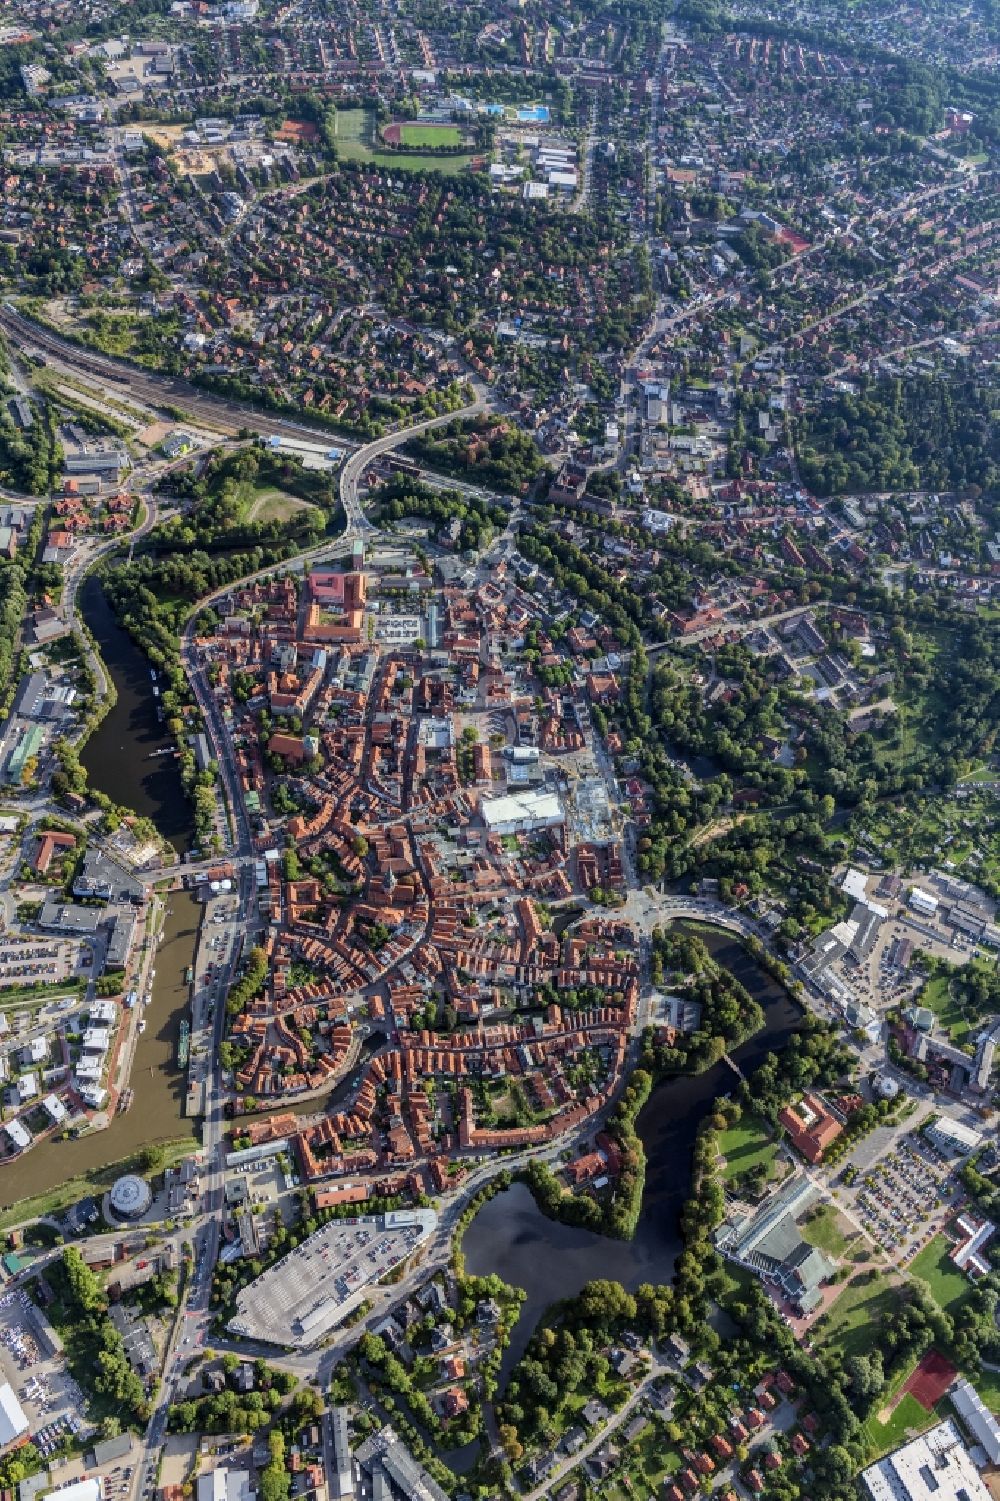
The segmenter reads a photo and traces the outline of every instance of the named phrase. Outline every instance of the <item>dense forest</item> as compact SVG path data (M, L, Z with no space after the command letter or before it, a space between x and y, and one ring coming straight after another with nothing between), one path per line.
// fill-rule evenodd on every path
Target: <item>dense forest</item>
M186 514L161 523L151 532L147 546L152 550L169 549L172 553L215 552L294 541L304 548L322 535L331 513L339 513L335 480L331 472L306 470L299 459L276 454L257 446L215 454L200 472L197 465L164 477L160 489L186 502ZM258 520L253 517L254 507L275 490L305 503L284 520Z
M909 488L995 490L1000 484L1000 427L996 415L998 392L967 376L951 381L935 376L910 376L903 378L864 382L857 395L841 392L799 419L797 438L799 465L803 483L820 496Z
M657 1072L699 1072L710 1068L728 1052L745 1041L764 1025L764 1017L760 1006L733 975L714 961L702 940L694 932L672 929L667 931L653 930L651 977L655 985L667 985L673 993L679 993L698 1007L699 1019L695 1031L679 1034L670 1046L656 1046L647 1038L644 1043L643 1064Z

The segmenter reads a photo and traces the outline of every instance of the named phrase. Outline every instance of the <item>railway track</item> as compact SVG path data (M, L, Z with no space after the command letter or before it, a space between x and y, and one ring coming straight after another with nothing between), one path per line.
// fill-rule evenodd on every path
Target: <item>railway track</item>
M248 404L209 394L181 378L144 371L108 356L82 348L15 310L8 304L0 304L0 329L21 348L38 349L43 355L49 355L69 371L94 377L121 388L123 392L157 407L180 406L212 429L228 436L238 435L241 430L251 429L266 435L283 435L322 443L352 452L359 446L356 442L342 438L330 430L258 409Z

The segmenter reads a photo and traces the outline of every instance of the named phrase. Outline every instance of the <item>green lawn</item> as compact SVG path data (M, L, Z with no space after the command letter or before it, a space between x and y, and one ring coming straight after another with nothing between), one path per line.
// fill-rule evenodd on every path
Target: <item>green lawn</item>
M271 487L267 487L258 491L247 512L246 519L252 522L287 521L297 512L304 510L317 510L309 502L288 494L282 490Z
M808 1243L822 1250L836 1260L841 1259L847 1249L849 1236L853 1236L849 1228L845 1234L845 1223L833 1205L823 1204L812 1211L799 1226L804 1240Z
M858 1274L847 1284L817 1330L817 1342L837 1348L844 1357L868 1353L877 1339L877 1328L898 1306L898 1293L884 1274L865 1271Z
M447 124L435 124L401 123L400 128L400 138L401 144L408 147L439 146L456 147L462 145L462 133L456 126Z
M747 1268L740 1266L733 1262L725 1261L723 1267L724 1287L720 1290L719 1299L724 1304L729 1297L736 1297L742 1300L750 1288L759 1284L759 1279Z
M778 1145L769 1137L765 1124L753 1114L744 1116L738 1124L720 1134L720 1149L725 1159L723 1178L728 1181L762 1163L771 1169L778 1154Z
M946 1312L952 1315L969 1294L970 1282L951 1262L948 1257L949 1243L944 1235L938 1234L914 1259L909 1268L912 1275L918 1277L926 1283L935 1302Z
M961 1008L950 993L949 978L943 974L934 977L928 982L918 1000L918 1004L923 1005L934 1013L942 1027L947 1030L952 1041L957 1045L961 1045L970 1030L970 1024Z

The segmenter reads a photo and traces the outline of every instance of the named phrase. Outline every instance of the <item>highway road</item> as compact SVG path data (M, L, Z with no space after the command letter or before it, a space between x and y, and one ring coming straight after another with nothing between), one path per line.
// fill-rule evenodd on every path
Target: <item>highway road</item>
M382 436L349 456L342 467L340 475L340 497L345 513L348 531L360 536L373 532L375 528L365 515L359 500L359 484L365 469L381 455L403 445L412 438L430 430L447 425L455 420L469 419L488 409L488 402L481 398L467 406L446 414L442 414Z

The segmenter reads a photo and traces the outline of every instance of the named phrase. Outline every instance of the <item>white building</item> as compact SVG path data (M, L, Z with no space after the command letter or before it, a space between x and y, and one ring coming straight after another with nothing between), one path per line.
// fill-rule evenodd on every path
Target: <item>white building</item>
M481 805L482 816L488 832L501 836L538 831L565 823L565 813L557 793L538 791L526 791L484 800Z
M17 1151L22 1151L31 1145L32 1138L30 1132L19 1120L13 1119L5 1124L5 1130L12 1144Z
M96 1476L92 1478L79 1480L65 1486L58 1491L59 1501L102 1501L103 1491L102 1477Z
M24 1104L37 1096L39 1092L38 1078L36 1072L30 1072L20 1076L17 1080L15 1085L19 1103Z
M30 1068L44 1062L48 1056L48 1045L46 1040L42 1035L31 1038L27 1046L22 1050L21 1059L23 1066Z
M28 1420L10 1384L5 1383L0 1386L0 1449L5 1449L27 1433L29 1426Z
M926 1128L927 1137L946 1155L968 1155L982 1146L983 1138L982 1134L958 1121L943 1115Z
M1000 1464L1000 1427L995 1416L988 1410L979 1394L969 1382L963 1379L958 1382L951 1394L951 1400L966 1431L983 1450L992 1465Z
M248 1471L231 1469L223 1466L199 1477L197 1483L197 1501L249 1501L253 1494L250 1484L250 1476Z
M50 1118L55 1125L60 1125L66 1120L68 1112L61 1100L54 1094L50 1094L43 1099L42 1104Z
M936 915L939 905L938 899L919 888L915 887L909 893L908 902L911 908L922 916L931 917Z
M952 1421L948 1419L864 1471L861 1477L872 1501L990 1501L990 1492L978 1474L969 1452Z
M104 1068L103 1056L95 1054L81 1056L75 1067L75 1078L79 1086L98 1083L102 1076Z

